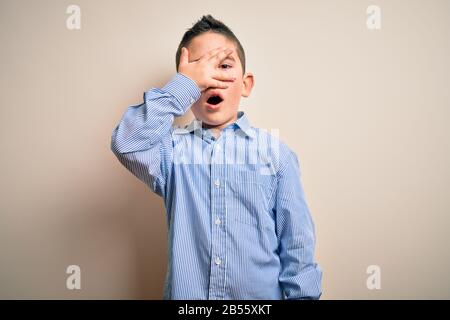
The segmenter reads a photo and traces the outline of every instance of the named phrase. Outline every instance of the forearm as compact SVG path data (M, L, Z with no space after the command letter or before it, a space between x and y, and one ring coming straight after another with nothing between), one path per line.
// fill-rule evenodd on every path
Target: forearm
M144 102L136 106L132 106L128 108L117 126L113 131L111 145L112 150L116 153L125 153L146 150L160 142L163 136L169 133L173 123L174 117L183 115L196 100L198 100L201 94L195 82L178 72L162 89L157 88L153 88L144 93Z
M287 250L282 259L283 268L279 278L280 283L287 300L296 300L319 299L322 293L321 288L322 272L319 266L312 259L314 249L312 248L300 248Z
M129 107L126 111L117 127L113 130L111 141L111 149L122 164L126 168L147 185L157 194L164 197L167 178L171 168L173 155L171 129L174 117L184 114L188 109L200 96L200 91L192 80L181 74L176 74L162 89L154 88L144 93L144 104Z

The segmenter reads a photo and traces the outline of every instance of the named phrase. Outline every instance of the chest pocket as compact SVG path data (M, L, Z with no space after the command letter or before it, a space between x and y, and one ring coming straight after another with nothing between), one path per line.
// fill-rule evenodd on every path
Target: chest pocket
M258 171L243 171L227 179L228 191L226 203L228 215L232 220L255 226L263 226L268 224L270 217L267 212L268 208L268 199L265 184Z

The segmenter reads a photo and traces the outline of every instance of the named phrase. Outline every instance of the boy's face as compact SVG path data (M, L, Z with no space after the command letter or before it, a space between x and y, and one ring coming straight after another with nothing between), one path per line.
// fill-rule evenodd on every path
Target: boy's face
M200 98L191 108L196 118L202 121L204 126L221 129L237 120L237 113L240 102L241 96L249 97L254 82L252 73L247 73L243 75L243 69L238 55L236 46L233 41L228 40L225 36L211 32L206 32L192 39L188 47L189 51L189 63L198 59L213 49L220 47L234 49L233 53L231 54L217 66L218 69L236 77L235 82L227 82L228 89L208 88L203 91ZM220 93L224 100L215 106L207 103L208 98L214 93Z

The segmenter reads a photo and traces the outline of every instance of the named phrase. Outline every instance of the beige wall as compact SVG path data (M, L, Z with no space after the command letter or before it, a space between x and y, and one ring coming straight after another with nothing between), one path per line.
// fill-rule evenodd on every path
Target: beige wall
M323 299L350 298L450 298L450 125L450 1L437 1L189 1L189 6L173 0L123 1L34 1L0 0L1 175L0 222L0 298L161 298L166 264L165 220L162 201L122 167L109 149L111 133L127 106L141 102L144 90L165 84L175 72L174 58L176 48L185 30L204 14L210 13L228 24L240 39L246 50L249 71L254 71L256 83L252 96L240 102L254 125L267 129L278 128L281 136L297 153L301 161L304 187L317 229L317 259L324 271ZM82 289L70 291L66 287L66 267L72 264L81 266ZM381 290L368 290L366 286L366 267L379 264L381 271ZM382 14L381 30L368 30L366 8L372 4L380 6ZM81 7L81 30L68 30L66 9L72 3Z

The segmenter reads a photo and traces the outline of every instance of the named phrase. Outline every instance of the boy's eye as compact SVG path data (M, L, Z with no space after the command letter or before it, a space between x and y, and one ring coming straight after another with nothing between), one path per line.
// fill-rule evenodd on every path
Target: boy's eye
M227 69L231 68L231 65L226 64L222 64L221 67L223 68L225 65Z

